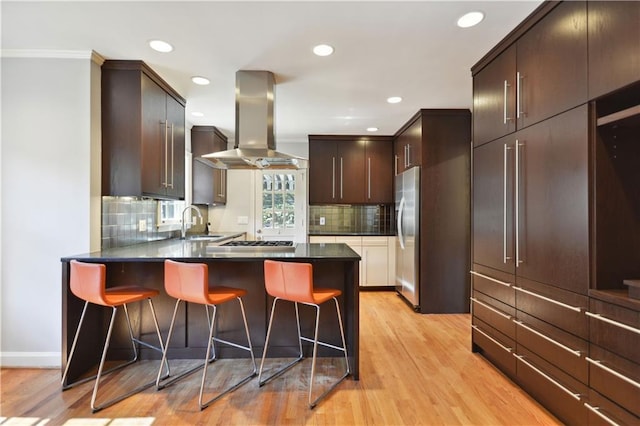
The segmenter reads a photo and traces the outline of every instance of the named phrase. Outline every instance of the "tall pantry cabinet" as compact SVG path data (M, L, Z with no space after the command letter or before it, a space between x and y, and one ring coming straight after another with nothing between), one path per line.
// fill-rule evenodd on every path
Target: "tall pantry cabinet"
M472 235L472 348L498 367L566 424L637 424L640 420L640 364L637 349L640 339L640 300L628 297L622 278L640 278L640 198L633 193L640 179L637 136L640 125L640 87L634 82L640 79L640 2L565 1L544 3L472 68L474 89ZM633 117L596 128L596 121L616 120L620 108ZM594 57L607 58L605 72L603 61L593 61Z

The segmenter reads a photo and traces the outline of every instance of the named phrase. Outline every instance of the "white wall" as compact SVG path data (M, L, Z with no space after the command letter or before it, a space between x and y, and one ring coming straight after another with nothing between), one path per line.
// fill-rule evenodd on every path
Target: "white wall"
M61 257L90 251L99 247L100 223L100 164L99 66L93 62L91 52L62 52L58 55L47 53L47 59L36 53L12 53L10 58L3 52L1 82L1 211L0 354L0 366L61 366Z

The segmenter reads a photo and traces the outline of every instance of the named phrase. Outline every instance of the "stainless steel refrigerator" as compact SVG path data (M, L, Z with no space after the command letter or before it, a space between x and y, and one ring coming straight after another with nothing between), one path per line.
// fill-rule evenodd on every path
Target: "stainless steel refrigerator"
M395 287L397 292L417 311L419 310L420 268L420 246L419 242L420 236L420 167L413 167L395 177L395 206L397 222Z

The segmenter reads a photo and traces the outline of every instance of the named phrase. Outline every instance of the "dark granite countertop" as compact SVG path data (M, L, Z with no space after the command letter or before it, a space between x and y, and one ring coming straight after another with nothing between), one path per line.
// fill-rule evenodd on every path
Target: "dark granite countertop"
M158 262L168 258L173 259L188 259L192 260L219 259L239 261L272 258L270 259L349 260L360 261L360 256L347 245L342 243L328 244L306 244L298 243L293 251L270 251L264 248L254 251L245 249L241 250L217 251L211 247L219 246L219 241L215 242L198 240L169 239L124 247L107 249L90 253L62 257L61 261L66 262L73 260L89 260L105 262L121 261L126 262Z

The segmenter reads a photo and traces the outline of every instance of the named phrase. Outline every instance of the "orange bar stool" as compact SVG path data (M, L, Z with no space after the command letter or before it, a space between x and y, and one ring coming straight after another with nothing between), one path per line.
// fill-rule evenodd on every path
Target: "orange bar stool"
M343 380L350 374L350 370L341 315L337 297L341 295L341 291L336 289L320 288L314 288L313 281L313 272L311 263L287 262L264 260L265 285L267 293L274 297L259 374L259 385L261 386L284 372L303 359L302 341L313 342L313 352L308 400L311 409ZM289 363L266 378L262 380L262 374L275 312L276 304L280 300L294 302L296 315L299 347L300 351L298 358ZM316 365L317 349L319 345L344 352L346 368L344 375L316 399L312 400L312 394ZM332 299L335 303L342 341L342 347L319 341L318 335L320 312L320 305ZM315 330L313 339L301 336L300 319L299 315L298 304L310 305L316 308Z
M221 286L209 287L208 276L208 264L178 262L170 260L165 260L165 291L171 296L177 299L163 355L163 362L166 361L168 348L172 334L179 305L181 301L204 305L206 310L209 330L208 342L204 364L188 370L161 384L162 367L158 372L156 384L158 389L163 388L202 367L203 371L198 402L201 410L228 393L236 389L257 375L257 368L251 342L250 335L242 298L247 292L242 289ZM235 384L222 391L214 397L203 403L203 395L208 363L216 361L214 342L222 343L236 348L245 350L249 352L253 366L251 373ZM248 345L244 346L218 338L214 335L217 306L233 300L238 300L244 324ZM209 316L209 307L213 307L213 316Z
M91 401L91 410L95 412L110 406L155 384L155 380L138 387L99 405L96 402L99 387L102 376L125 367L137 361L138 357L137 343L162 353L164 349L156 315L151 298L160 294L157 290L136 286L122 286L105 288L106 276L106 266L103 264L85 263L73 260L70 263L70 288L75 296L85 301L85 303L62 378L63 391L80 384L95 379L95 383ZM93 376L65 385L66 378L74 355L79 335L89 303L112 308L112 313L97 374ZM133 351L133 358L110 369L103 371L112 332L117 311L119 307L123 307L126 318ZM129 314L127 308L127 304L140 301L148 299L160 347L153 346L134 337ZM169 365L164 359L160 369L165 365L167 376L169 373Z

